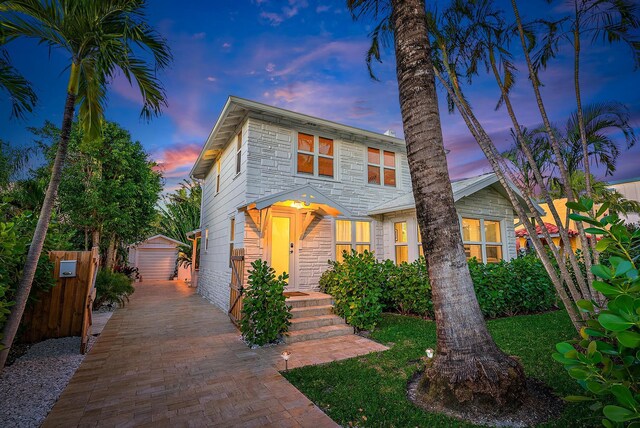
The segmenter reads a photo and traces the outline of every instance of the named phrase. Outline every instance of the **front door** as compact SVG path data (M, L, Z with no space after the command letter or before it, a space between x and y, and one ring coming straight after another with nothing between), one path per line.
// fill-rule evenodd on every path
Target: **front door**
M271 219L269 253L271 266L275 269L277 276L285 272L289 274L288 285L289 290L295 288L295 247L296 243L295 234L295 213L279 213L273 215Z

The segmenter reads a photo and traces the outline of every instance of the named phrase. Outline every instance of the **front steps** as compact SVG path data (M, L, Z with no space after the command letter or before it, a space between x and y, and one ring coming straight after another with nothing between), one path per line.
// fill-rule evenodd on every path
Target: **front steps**
M353 333L353 328L347 325L342 318L333 314L333 302L331 296L323 293L313 292L309 292L307 296L296 296L288 298L286 302L291 307L292 317L288 334L284 336L285 343L289 344L303 341L327 338L346 335Z

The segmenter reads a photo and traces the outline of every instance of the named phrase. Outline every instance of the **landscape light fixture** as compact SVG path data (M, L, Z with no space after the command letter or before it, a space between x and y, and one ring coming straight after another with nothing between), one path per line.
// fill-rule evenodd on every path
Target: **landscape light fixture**
M429 348L425 350L428 359L432 359L434 355L434 350L430 348Z
M291 353L290 351L284 351L283 353L282 351L281 357L284 359L285 363L285 372L288 372L288 361L290 357Z

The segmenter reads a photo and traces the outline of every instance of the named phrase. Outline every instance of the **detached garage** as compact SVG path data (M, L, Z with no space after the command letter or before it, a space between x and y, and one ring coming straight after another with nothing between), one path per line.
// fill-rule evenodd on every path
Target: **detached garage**
M156 235L129 247L129 264L138 268L139 274L144 282L161 280L164 281L173 279L174 275L179 245L189 245L162 235ZM178 279L183 280L190 280L190 273L189 269L180 268L178 272Z

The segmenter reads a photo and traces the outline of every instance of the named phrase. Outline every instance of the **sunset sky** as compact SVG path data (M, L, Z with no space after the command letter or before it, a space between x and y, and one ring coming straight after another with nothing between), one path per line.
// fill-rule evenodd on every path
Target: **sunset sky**
M175 56L171 68L160 75L167 91L169 106L162 116L148 123L139 120L140 104L136 88L131 88L124 78L112 81L107 116L132 132L133 138L141 141L151 156L163 166L167 189L171 189L187 175L228 96L234 95L379 132L392 129L402 136L394 59L390 48L384 53L383 62L375 67L379 81L370 80L365 61L371 22L354 22L341 1L283 0L185 1L151 0L149 4L150 21L167 39ZM5 92L0 92L0 138L17 145L27 145L33 139L26 127L41 125L47 119L60 124L68 75L66 53L49 50L31 41L15 41L8 46L13 63L33 84L40 98L36 111L21 121L9 118L10 111ZM628 48L622 45L606 46L598 44L594 47L586 46L582 67L583 97L585 104L610 100L622 102L629 108L636 133L640 132L640 101L639 74L634 69ZM440 92L443 132L453 179L490 171L486 161L458 115L447 113ZM570 49L566 46L542 77L544 98L553 121L562 124L575 108ZM466 90L477 114L500 148L506 148L510 143L509 131L511 124L504 109L493 111L498 96L495 82L483 76ZM513 93L513 100L522 125L532 126L541 122L526 75L521 73ZM521 0L523 16L551 19L562 13L563 4ZM640 176L640 146L621 155L613 180ZM517 66L524 71L522 59L516 58ZM503 8L510 13L506 0Z

